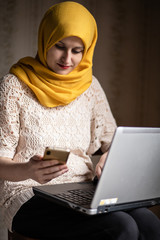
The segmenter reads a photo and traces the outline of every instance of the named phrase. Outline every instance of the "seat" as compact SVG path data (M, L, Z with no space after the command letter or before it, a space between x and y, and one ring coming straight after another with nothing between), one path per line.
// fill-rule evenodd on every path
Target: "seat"
M37 240L39 239L31 238L23 236L22 235L15 232L11 233L12 232L8 231L8 240Z

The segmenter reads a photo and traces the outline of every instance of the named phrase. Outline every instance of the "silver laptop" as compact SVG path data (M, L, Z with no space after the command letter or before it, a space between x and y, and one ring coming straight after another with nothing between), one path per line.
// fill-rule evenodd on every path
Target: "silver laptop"
M91 182L69 183L54 185L45 185L32 188L36 196L37 195L46 198L51 201L58 203L84 213L91 215L108 212L122 210L127 210L140 207L148 206L152 206L160 203L160 128L148 128L126 127L118 127L115 132L102 174L97 184L92 181Z

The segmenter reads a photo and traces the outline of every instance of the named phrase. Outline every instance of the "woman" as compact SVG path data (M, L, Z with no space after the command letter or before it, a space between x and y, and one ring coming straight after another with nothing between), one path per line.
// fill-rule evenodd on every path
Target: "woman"
M33 186L41 184L52 184L92 180L94 176L93 168L90 156L96 152L100 147L104 153L101 157L96 167L95 174L100 177L109 147L116 125L104 93L97 79L92 76L92 59L97 37L97 27L93 16L80 4L73 2L63 2L50 8L44 16L39 28L38 45L38 52L36 58L27 57L22 59L10 68L10 73L1 80L0 91L1 120L0 171L0 200L6 225L10 230L15 231L29 237L41 239L63 239L67 237L71 239L79 238L88 239L92 238L105 239L148 239L149 234L152 234L152 239L160 239L160 222L151 212L146 209L135 210L129 213L120 212L96 216L85 216L42 199L35 197L32 190ZM57 160L43 161L43 155L46 146L69 148L71 152L67 164L59 165ZM144 221L143 213L146 217Z

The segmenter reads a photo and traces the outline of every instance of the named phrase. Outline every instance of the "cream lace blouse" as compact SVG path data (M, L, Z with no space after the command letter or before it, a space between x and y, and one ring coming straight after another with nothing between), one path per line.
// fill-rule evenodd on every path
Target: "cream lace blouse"
M92 163L90 156L101 147L104 152L108 149L114 132L116 127L115 121L110 110L110 108L104 93L97 79L94 77L91 85L88 90L67 106L52 108L46 108L40 104L32 91L23 83L19 80L14 75L8 74L0 80L0 156L12 158L17 162L24 162L29 160L35 154L43 155L46 146L52 146L72 149L67 163L69 171L57 178L52 180L47 184L54 184L68 182L84 181L92 178L94 173ZM30 199L33 195L32 186L39 185L36 181L29 179L24 181L14 182L4 181L0 180L0 205L2 209L4 220L7 228L11 230L12 220L14 216L23 203Z

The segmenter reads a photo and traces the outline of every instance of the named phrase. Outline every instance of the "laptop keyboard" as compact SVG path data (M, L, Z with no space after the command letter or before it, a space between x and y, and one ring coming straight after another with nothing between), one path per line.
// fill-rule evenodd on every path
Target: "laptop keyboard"
M83 205L90 204L92 200L94 192L94 190L85 190L85 191L81 189L78 189L74 190L69 190L69 191L65 193L61 193L56 195L57 196L64 199L74 203L77 204Z

